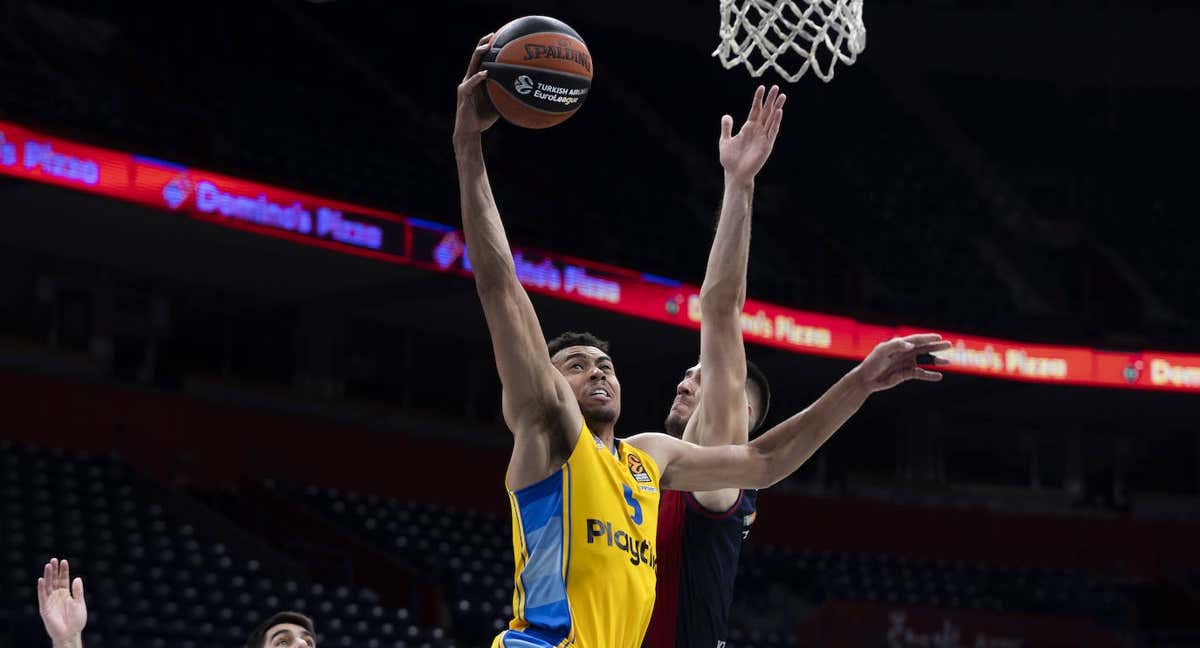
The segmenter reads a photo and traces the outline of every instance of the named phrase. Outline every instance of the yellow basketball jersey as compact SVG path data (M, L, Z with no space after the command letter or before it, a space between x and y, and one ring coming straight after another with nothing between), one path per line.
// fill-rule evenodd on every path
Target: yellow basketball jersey
M614 451L607 449L585 425L568 460L557 472L531 486L509 493L513 525L513 545L516 568L513 601L514 619L492 644L493 648L639 648L653 608L655 592L655 546L659 500L659 469L648 454L618 440Z

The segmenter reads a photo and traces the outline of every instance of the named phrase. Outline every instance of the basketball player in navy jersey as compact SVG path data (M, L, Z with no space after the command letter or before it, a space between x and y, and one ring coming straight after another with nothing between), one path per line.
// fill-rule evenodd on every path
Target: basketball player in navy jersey
M733 120L728 114L722 118L718 149L724 173L724 198L701 290L701 363L686 370L665 422L666 433L700 445L747 444L749 432L765 419L770 397L769 386L764 374L746 360L742 339L741 316L745 300L752 198L755 177L770 155L775 140L748 137L744 126L735 137L732 132ZM724 489L698 492L664 491L660 503L658 537L659 559L655 609L644 642L645 648L715 647L724 639L741 544L755 515L756 490ZM773 86L764 103L764 87L758 87L746 122L752 125L779 91ZM701 389L702 371L707 389Z
M744 444L765 419L771 392L765 375L746 360L742 338L741 317L745 300L752 197L755 177L773 150L774 138L745 137L745 126L734 137L732 117L723 116L719 149L726 180L723 203L701 290L701 363L685 371L665 423L666 433L702 446ZM755 517L757 491L737 488L706 491L665 490L659 503L657 600L644 643L644 648L723 648L740 549ZM814 411L861 379L861 374L872 374L880 359L899 353L920 353L924 364L943 364L947 361L928 355L949 346L935 335L917 335L881 343L865 360L830 389L817 403L771 429L770 435L782 434L799 440L803 462L840 427L815 425ZM913 365L900 372L887 371L875 387L885 390L908 378L934 378L934 374ZM774 86L764 99L764 87L758 87L746 124L754 124L779 91Z
M741 546L756 517L757 489L728 489L700 492L664 491L660 501L658 536L658 574L655 606L643 648L671 648L689 646L721 646L726 634ZM701 397L700 365L689 368L676 388L676 395L665 422L665 433L702 445L747 442L749 434L736 435L739 430L751 433L765 420L770 400L769 384L765 376L753 363L747 362L746 399L750 423L747 429L737 425L733 435L699 434L697 426L687 426Z

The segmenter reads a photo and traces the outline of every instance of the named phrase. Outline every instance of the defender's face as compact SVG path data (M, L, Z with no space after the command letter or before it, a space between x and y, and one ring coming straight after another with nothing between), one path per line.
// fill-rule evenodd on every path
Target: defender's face
M265 636L263 648L316 648L316 638L303 627L292 623L282 623L270 627Z
M676 388L676 396L669 410L664 426L667 433L678 437L682 437L688 422L695 411L701 397L701 366L697 364L687 370ZM749 390L749 383L747 383L747 399L748 409L747 413L752 423L754 419L754 410L756 403Z
M666 431L675 436L682 436L685 427L699 401L701 393L700 374L700 368L698 364L687 370L676 388L676 396L669 410L665 425Z
M586 422L615 423L620 413L620 386L612 359L599 349L591 346L572 346L560 350L551 361L567 380L571 387Z

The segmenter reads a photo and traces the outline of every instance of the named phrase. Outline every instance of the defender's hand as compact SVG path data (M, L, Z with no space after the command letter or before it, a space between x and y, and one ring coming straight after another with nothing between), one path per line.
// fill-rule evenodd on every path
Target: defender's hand
M71 582L68 561L53 558L44 567L44 573L37 583L39 610L47 632L56 648L63 648L81 646L81 634L87 620L87 612L82 579L78 578Z
M733 118L727 114L722 117L719 145L720 161L728 178L740 184L750 184L771 154L783 117L783 107L787 97L779 92L778 86L773 86L764 98L764 86L759 86L756 91L748 117L736 136L732 135Z
M940 372L927 370L916 365L918 356L945 350L951 348L951 343L942 339L939 334L916 334L900 338L895 338L877 345L856 369L864 387L870 393L889 389L907 380L917 380L935 382L941 380L943 376ZM934 356L933 365L949 365L949 360Z
M477 136L495 123L499 116L489 101L484 95L483 83L487 76L487 70L479 70L483 55L487 52L494 37L494 33L489 33L480 40L472 55L465 75L457 90L457 105L454 138Z

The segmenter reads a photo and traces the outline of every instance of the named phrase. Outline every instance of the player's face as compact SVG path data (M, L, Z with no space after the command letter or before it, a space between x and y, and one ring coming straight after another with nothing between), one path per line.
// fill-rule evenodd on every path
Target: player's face
M699 401L701 391L700 376L700 368L698 364L687 370L676 388L676 396L667 415L665 426L667 433L678 437L682 437L686 425Z
M316 638L301 626L290 623L281 623L269 628L262 648L316 648Z
M572 346L559 351L553 359L553 363L566 378L576 397L585 421L604 423L614 423L620 415L620 386L612 359L599 349L591 346Z
M678 437L682 437L688 422L693 414L701 396L701 376L700 365L698 364L687 370L676 388L676 397L671 406L664 424L665 430L668 434ZM748 415L753 422L755 401L748 388L747 393Z

